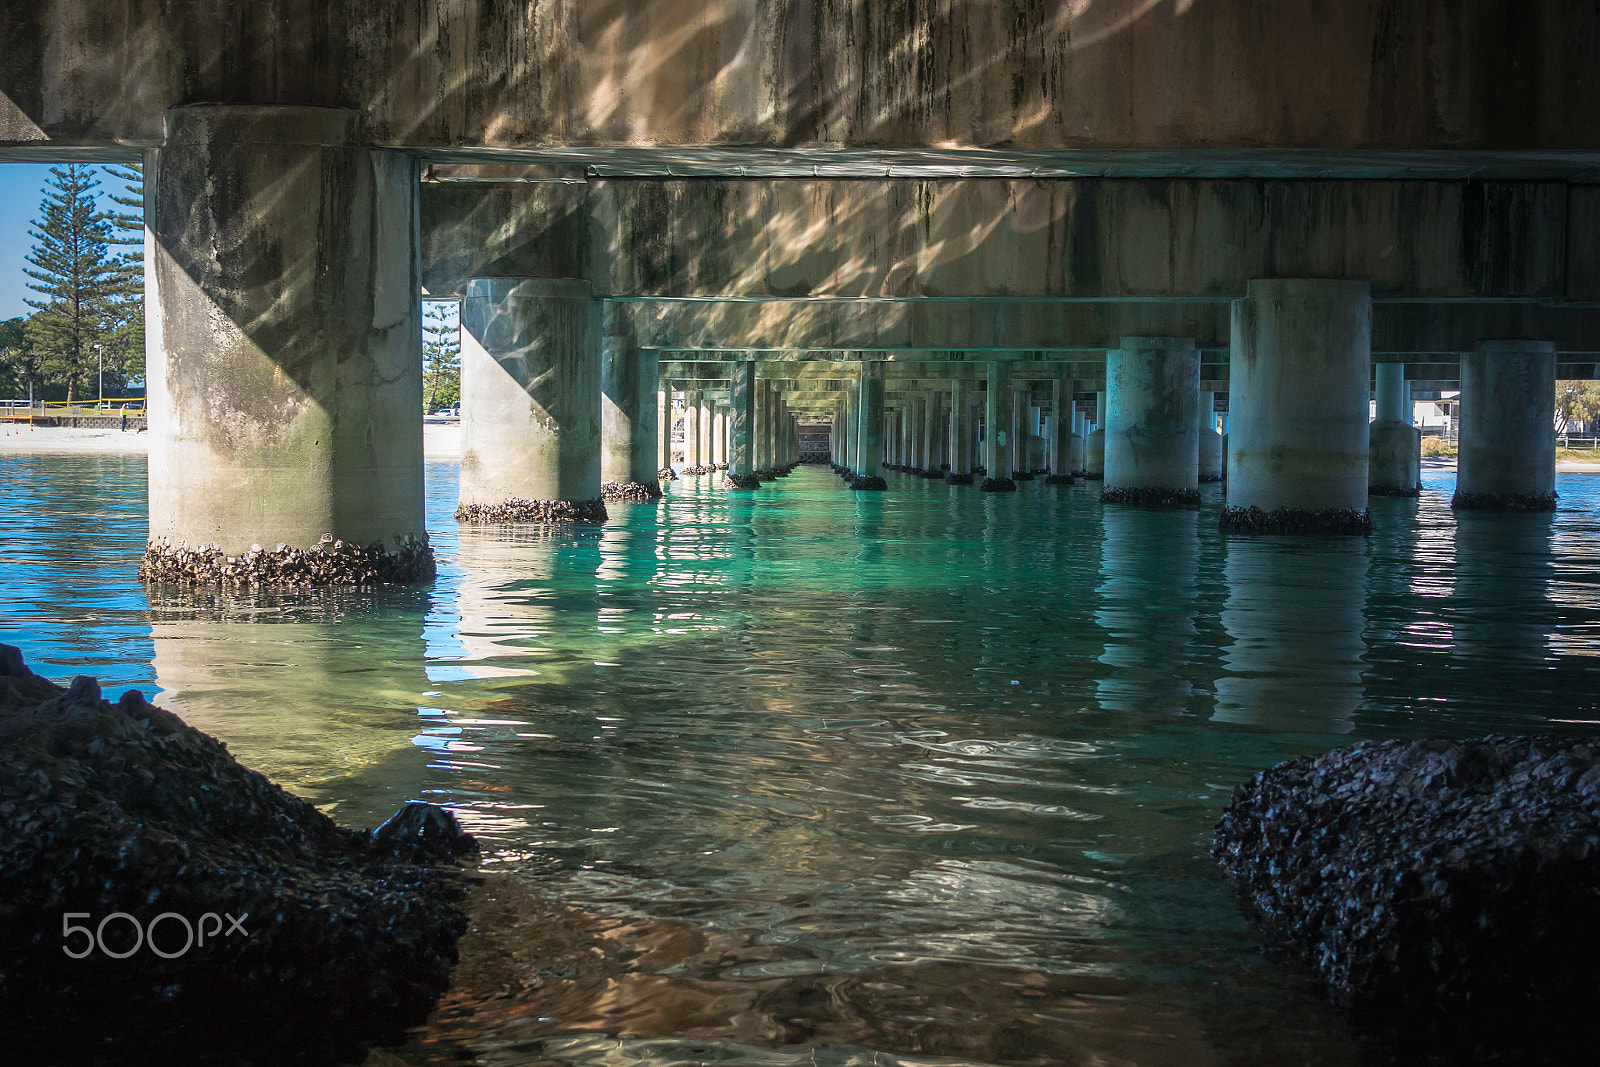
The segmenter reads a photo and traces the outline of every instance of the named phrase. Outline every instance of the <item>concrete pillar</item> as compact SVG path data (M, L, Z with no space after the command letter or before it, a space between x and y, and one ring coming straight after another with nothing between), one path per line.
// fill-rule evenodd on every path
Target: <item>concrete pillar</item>
M713 462L720 466L726 467L728 460L728 407L724 404L718 404L715 409L714 420L713 453Z
M1557 496L1554 486L1555 441L1554 426L1555 355L1553 343L1542 341L1500 340L1480 342L1461 362L1461 414L1457 488L1451 506L1458 509L1536 512L1555 511Z
M607 516L601 500L601 359L599 302L590 297L589 282L569 279L486 278L470 280L462 306L462 456L458 521L486 523L601 521Z
M1007 457L1005 465L1012 478L1019 480L1029 480L1032 476L1028 461L1028 445L1030 434L1027 418L1029 407L1028 385L1024 384L1021 388L1013 387L1007 427Z
M1104 441L1103 502L1139 505L1197 507L1199 459L1196 406L1198 402L1200 355L1192 338L1148 337L1123 337L1121 347L1107 353L1107 410Z
M699 411L697 419L699 434L699 453L702 465L711 467L714 463L713 438L714 430L713 422L715 405L703 389L700 394Z
M1069 458L1069 473L1081 477L1085 469L1086 455L1086 414L1078 409L1074 400L1071 407L1072 425L1072 435Z
M614 304L604 308L601 354L601 466L602 494L605 499L647 500L661 497L658 472L656 387L659 374L658 350L639 347L629 318L618 314Z
M362 147L357 112L326 108L209 105L168 110L163 145L145 156L146 285L149 421L149 543L138 573L144 580L190 584L361 584L426 580L435 573L424 520L417 160L406 153Z
M664 480L672 480L675 476L672 472L672 426L673 418L672 391L670 383L664 383L665 387L657 390L657 432L658 476Z
M908 470L915 468L915 434L914 406L911 398L907 397L903 402L900 412L901 465Z
M1417 496L1420 491L1420 432L1411 424L1410 390L1404 376L1404 365L1397 363L1375 364L1376 419L1369 428L1369 494L1384 496Z
M1097 406L1094 427L1086 438L1085 455L1085 466L1086 476L1090 479L1104 479L1105 439L1105 427L1107 415L1107 392L1102 390L1097 392Z
M888 488L881 474L881 438L884 422L884 402L886 382L886 367L883 361L863 361L860 365L858 381L859 397L857 427L857 461L854 467L855 475L849 486L854 490L880 491Z
M1220 482L1223 478L1223 436L1215 430L1215 393L1211 391L1200 392L1197 414L1199 460L1198 479L1200 483Z
M683 422L683 437L684 471L698 473L702 463L700 448L699 420L701 393L700 389L686 388L683 392L684 403L682 416Z
M1251 280L1245 298L1234 302L1232 310L1229 408L1238 421L1230 429L1227 458L1227 503L1222 520L1224 530L1266 532L1369 533L1372 527L1367 505L1370 359L1370 282L1318 279Z
M1015 491L1015 483L1010 476L1007 437L1004 429L1011 408L1010 383L1011 364L1007 361L989 361L987 365L987 387L984 420L984 463L987 473L979 488L985 491Z
M952 484L971 484L972 422L970 413L972 388L970 380L963 378L953 380L949 421L950 455L951 468L946 480Z
M1051 380L1051 414L1047 427L1046 441L1049 473L1045 484L1072 484L1077 467L1073 453L1076 424L1073 399L1074 379L1058 377Z
M751 489L760 487L760 481L754 474L756 379L756 363L747 360L733 363L730 367L730 430L729 469L722 485L729 489Z

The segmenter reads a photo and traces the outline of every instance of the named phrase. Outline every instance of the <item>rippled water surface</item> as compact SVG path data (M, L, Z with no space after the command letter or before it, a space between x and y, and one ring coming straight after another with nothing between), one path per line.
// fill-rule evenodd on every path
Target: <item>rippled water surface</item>
M455 527L455 466L430 465L430 528L442 565L432 587L309 597L218 597L142 589L133 579L145 524L143 457L0 456L9 505L0 545L4 635L45 675L98 674L112 690L136 685L227 742L236 755L354 824L370 824L411 796L452 804L486 844L487 866L516 875L591 924L593 951L617 971L580 995L562 995L560 967L439 1023L400 1054L409 1062L456 1062L461 1045L490 1064L1213 1063L1381 1063L1382 1053L1343 1026L1297 970L1265 959L1207 854L1210 831L1236 782L1277 761L1365 738L1592 730L1600 716L1600 475L1561 475L1557 516L1451 515L1452 473L1428 472L1421 501L1373 500L1377 534L1368 539L1221 538L1216 488L1198 513L1103 509L1093 488L1032 485L999 497L892 474L888 494L851 494L824 468L805 468L758 492L726 495L705 478L677 482L659 506L615 505L604 528L547 533Z

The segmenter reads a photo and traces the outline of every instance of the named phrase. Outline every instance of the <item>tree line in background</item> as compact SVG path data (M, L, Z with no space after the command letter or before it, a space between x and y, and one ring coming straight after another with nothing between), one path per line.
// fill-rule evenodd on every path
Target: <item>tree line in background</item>
M126 396L129 384L144 379L143 246L143 177L139 165L97 167L74 164L52 168L38 215L29 231L34 243L26 260L30 286L37 298L27 298L33 314L0 322L0 396L73 401L100 395L102 380L106 397ZM100 169L127 186L127 193L108 198L127 211L103 211L98 197Z

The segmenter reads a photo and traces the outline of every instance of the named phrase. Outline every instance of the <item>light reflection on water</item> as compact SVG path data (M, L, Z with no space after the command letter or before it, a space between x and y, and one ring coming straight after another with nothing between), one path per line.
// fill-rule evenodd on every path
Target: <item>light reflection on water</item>
M705 478L676 483L662 505L617 505L604 528L553 532L455 528L453 466L429 466L429 510L441 571L433 587L291 597L201 596L165 589L148 598L132 577L145 530L142 457L0 456L12 506L0 547L7 610L2 635L46 675L99 674L111 690L134 684L225 740L240 758L361 825L417 795L453 804L488 845L488 867L518 873L599 918L694 941L601 1014L590 997L560 1017L541 1016L514 996L421 1043L413 1062L462 1041L502 1062L862 1062L944 1055L965 1062L1365 1062L1371 1058L1292 971L1264 962L1206 853L1209 830L1237 781L1277 760L1364 738L1564 729L1600 718L1595 652L1600 649L1600 476L1562 475L1557 516L1451 515L1452 474L1429 471L1421 500L1375 500L1372 539L1221 538L1214 487L1200 513L1102 509L1091 486L992 495L896 476L888 494L850 494L824 469L805 470L756 493L724 494ZM685 990L703 993L690 1028Z

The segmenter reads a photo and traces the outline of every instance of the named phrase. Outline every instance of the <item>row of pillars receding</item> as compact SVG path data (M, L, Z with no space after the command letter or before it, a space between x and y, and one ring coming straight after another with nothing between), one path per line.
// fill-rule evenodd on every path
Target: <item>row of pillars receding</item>
M354 111L285 107L188 107L169 111L163 145L146 156L150 544L140 574L154 581L316 584L413 580L433 573L424 523L418 162L411 154L361 145ZM664 465L657 367L583 280L480 277L463 292L461 517L503 521L597 518L606 480L649 490ZM1369 470L1389 469L1391 447L1410 465L1412 436L1386 425L1369 431L1370 295L1366 281L1256 280L1233 308L1225 523L1240 529L1365 530ZM1188 503L1202 470L1197 355L1190 341L1131 337L1109 360L1104 405L1074 434L1058 421L1049 467L1079 467L1102 473L1108 501ZM1464 358L1459 505L1534 508L1553 502L1553 346L1533 341L1492 341ZM895 463L972 456L973 425L921 406L886 420L884 364L867 362L834 416L835 461L863 488L877 487L886 447ZM795 414L745 359L730 364L724 437L730 485L747 484L799 458ZM981 466L996 483L1020 470L1018 418L1005 364L993 364L984 402ZM1396 423L1392 372L1380 371L1381 423ZM969 382L950 408L971 410ZM1394 484L1414 487L1413 466L1404 466Z
M850 469L859 481L883 466L964 484L983 474L982 489L1013 490L1017 480L1045 473L1052 480L1103 479L1102 501L1139 506L1198 506L1200 482L1228 479L1223 527L1238 531L1360 533L1371 529L1368 495L1414 495L1420 490L1420 431L1412 424L1409 392L1402 364L1377 364L1375 391L1369 341L1370 297L1367 282L1291 279L1254 281L1246 298L1234 302L1227 412L1218 433L1214 394L1200 389L1200 357L1192 338L1128 337L1107 356L1105 389L1098 393L1093 419L1073 401L1070 380L1051 379L1050 417L1041 419L1027 389L1013 389L1010 362L989 362L981 405L964 378L937 388L924 384L893 406L879 401L882 363L863 363L859 381L845 388L833 428L835 465ZM1554 508L1554 346L1538 340L1485 340L1463 357L1458 485L1453 507L1540 512ZM1037 427L1041 453L1030 451Z

